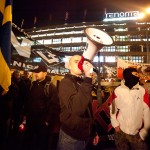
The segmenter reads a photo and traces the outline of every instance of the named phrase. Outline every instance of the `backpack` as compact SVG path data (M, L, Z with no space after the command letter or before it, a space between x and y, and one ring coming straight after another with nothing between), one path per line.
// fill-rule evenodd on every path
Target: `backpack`
M49 94L49 88L51 84L51 81L47 81L45 85L44 86L44 92L47 98L48 97L49 97L50 92Z
M48 96L49 98L50 91L49 90L51 83L51 81L47 81L45 85L44 86L44 92L47 98ZM30 89L30 91L33 85L33 83L31 83Z

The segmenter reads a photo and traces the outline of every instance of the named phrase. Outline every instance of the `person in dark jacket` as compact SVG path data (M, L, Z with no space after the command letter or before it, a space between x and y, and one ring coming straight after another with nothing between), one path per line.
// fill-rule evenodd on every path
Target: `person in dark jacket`
M23 111L25 102L27 99L27 88L25 83L21 76L21 74L19 70L15 70L12 75L11 82L10 90L12 91L12 90L16 92L13 92L13 100L12 117L12 124L13 128L14 136L18 136L19 133L18 128L19 130L19 126L22 120L23 115Z
M51 81L51 78L47 76L47 70L45 66L38 66L40 67L34 70L35 74L36 81L33 81L29 95L29 99L27 104L26 107L26 119L27 147L28 150L49 150L47 149L53 150L52 145L52 141L53 129L55 125L59 118L59 105L58 98L57 89L53 84Z
M18 87L14 85L13 86L13 82L10 87L9 85L9 89L7 93L3 95L0 95L0 149L2 150L6 149L6 146L9 138L11 134L10 135L11 131L10 133L12 127L12 123L11 125L13 119L12 116L13 105L13 101L16 97L18 92Z
M68 67L70 71L70 73L65 75L65 76L61 81L59 87L59 97L61 110L60 115L60 120L61 124L59 138L57 150L85 150L87 142L89 139L91 135L91 131L93 123L92 104L92 74L90 73L90 69L93 68L92 64L87 61L84 61L83 66L84 74L84 78L81 77L83 73L78 67L78 64L81 59L81 56L77 55L75 55L70 58ZM98 135L95 134L93 140L93 144L97 144L99 139Z
M29 75L30 75L28 71L24 71L22 78L26 84L26 85L29 90L31 86L31 82L32 82Z

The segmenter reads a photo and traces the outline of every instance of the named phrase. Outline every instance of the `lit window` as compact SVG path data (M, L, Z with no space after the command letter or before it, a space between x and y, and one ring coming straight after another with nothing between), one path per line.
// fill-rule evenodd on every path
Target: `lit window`
M53 44L57 44L61 43L61 39L53 39Z
M76 43L81 42L81 37L75 37L77 38L72 38L72 43Z
M128 29L126 28L116 28L114 29L115 33L117 31L121 32L124 31L128 31Z
M106 56L105 58L105 62L116 62L116 57L114 56Z
M52 44L52 40L50 39L46 40L44 40L44 44Z
M62 41L62 43L71 43L71 39L69 38L63 38Z
M98 56L95 56L93 60L93 62L99 62L99 60ZM104 56L100 56L100 62L104 62Z

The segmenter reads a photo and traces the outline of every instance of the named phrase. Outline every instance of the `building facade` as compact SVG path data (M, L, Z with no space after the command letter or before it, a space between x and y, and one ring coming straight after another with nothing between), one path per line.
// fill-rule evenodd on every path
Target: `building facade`
M27 33L39 43L37 46L35 42L35 49L39 49L40 44L49 47L58 52L63 52L70 56L78 53L82 55L83 51L87 48L87 38L83 30L88 27L92 27L97 28L106 32L111 36L114 42L111 46L104 46L99 50L97 55L94 59L94 63L104 72L103 67L105 65L109 67L116 67L116 63L118 57L124 60L132 61L138 63L150 63L149 43L150 44L149 38L150 40L150 32L149 30L150 26L150 22L146 20L140 18L140 12L136 11L129 12L111 13L106 13L104 21L90 22L85 22L73 24L68 24L53 26L48 26L39 28L35 28L26 30Z

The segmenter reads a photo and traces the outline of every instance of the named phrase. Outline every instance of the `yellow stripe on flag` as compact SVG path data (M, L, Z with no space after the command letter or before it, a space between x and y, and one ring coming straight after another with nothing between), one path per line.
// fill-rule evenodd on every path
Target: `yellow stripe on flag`
M0 0L0 11L3 15L4 12L6 0Z
M3 89L4 90L2 93L2 94L6 92L4 92L5 91L8 91L9 87L11 84L11 74L9 66L10 66L10 62L11 48L11 37L10 39L11 32L12 14L12 0L0 0L0 24L1 22L0 27L0 85Z
M2 25L9 21L12 21L12 12L11 14L12 10L12 7L9 5L5 8L3 21Z
M0 52L0 61L1 59L0 64L0 83L4 90L7 91L8 91L8 85L12 84L11 83L11 73L9 68L3 57L2 52L1 54L1 49Z

